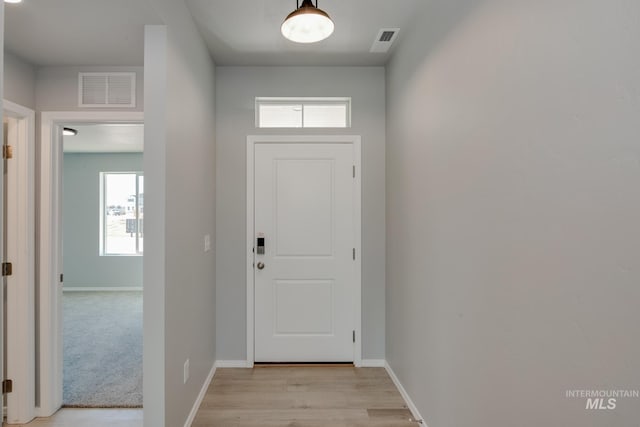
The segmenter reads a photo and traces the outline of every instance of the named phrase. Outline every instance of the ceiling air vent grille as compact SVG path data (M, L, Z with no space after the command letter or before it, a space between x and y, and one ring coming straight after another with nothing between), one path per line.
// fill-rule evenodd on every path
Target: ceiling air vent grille
M79 107L135 107L136 103L135 96L135 86L136 74L132 72L115 72L110 73L79 73Z
M395 31L383 31L379 39L380 42L388 42L391 40L395 33Z
M377 35L371 47L370 52L375 53L384 53L388 51L397 37L400 28L387 28L385 29L381 29Z

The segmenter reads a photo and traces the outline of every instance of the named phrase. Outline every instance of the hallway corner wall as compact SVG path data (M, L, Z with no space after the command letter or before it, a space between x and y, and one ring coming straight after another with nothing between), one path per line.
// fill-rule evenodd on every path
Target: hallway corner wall
M150 427L184 426L214 365L216 341L215 330L215 251L204 251L204 238L208 233L215 240L215 65L184 2L172 0L152 0L154 8L165 25L146 26L145 41L145 201L144 318L145 324L144 425ZM189 360L189 379L184 381L184 364Z
M362 357L366 359L384 359L384 344L385 235L385 172L384 67L217 67L217 134L217 236L216 240L217 278L217 359L222 360L246 360L247 329L246 324L246 143L247 135L312 135L317 134L362 135ZM345 129L258 129L255 125L255 100L256 96L291 97L306 97L329 96L352 98L352 127Z
M4 54L4 93L5 99L30 109L35 110L36 100L36 68L32 65L12 53L5 51Z
M640 147L640 56L640 4L636 1L563 0L550 2L481 0L468 2L424 2L416 12L414 30L402 33L387 71L387 359L429 426L619 426L633 425L640 417L638 399L619 399L615 411L584 410L586 399L566 397L567 390L638 389L640 346L638 336L640 289L640 227L639 159Z

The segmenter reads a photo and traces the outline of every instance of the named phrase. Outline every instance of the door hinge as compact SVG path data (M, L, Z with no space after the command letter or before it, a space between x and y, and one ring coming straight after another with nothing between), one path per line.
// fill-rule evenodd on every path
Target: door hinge
M63 277L64 279L64 275L62 274L60 274L60 283L63 283L64 282Z
M356 168L354 164L353 169L353 178L357 177L356 176Z
M11 276L12 274L12 263L8 262L3 262L1 268L2 276Z
M357 249L353 248L352 253L353 260L356 260L356 250Z
M356 337L355 330L353 330L352 333L352 340L354 344L356 341Z
M13 147L9 145L3 145L2 152L3 159L12 159L13 157Z
M2 382L2 394L5 394L12 393L12 380L8 379L3 381Z

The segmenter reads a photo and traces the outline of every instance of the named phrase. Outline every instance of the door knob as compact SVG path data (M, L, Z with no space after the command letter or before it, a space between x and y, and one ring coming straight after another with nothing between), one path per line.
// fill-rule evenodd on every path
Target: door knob
M264 269L265 265L263 262L258 262L257 264L257 268L260 270Z

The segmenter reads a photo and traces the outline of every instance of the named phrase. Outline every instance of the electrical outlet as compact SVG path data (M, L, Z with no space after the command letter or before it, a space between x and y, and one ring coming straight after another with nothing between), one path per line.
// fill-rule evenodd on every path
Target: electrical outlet
M206 234L204 237L204 251L207 252L211 251L211 239L209 234Z
M183 374L184 380L183 380L185 385L186 384L189 378L189 359L187 359L184 364L184 370Z

